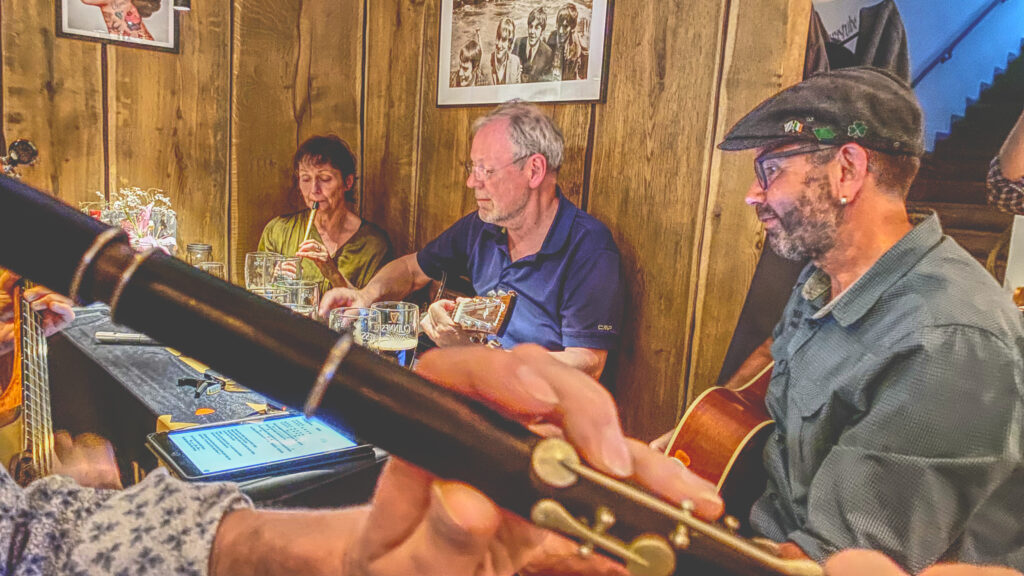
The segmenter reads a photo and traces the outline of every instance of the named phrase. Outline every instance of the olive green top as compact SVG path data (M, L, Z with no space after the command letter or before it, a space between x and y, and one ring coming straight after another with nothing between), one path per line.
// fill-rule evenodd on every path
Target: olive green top
M391 243L385 231L378 226L364 219L356 232L332 257L340 273L357 288L365 286L381 267L394 258ZM307 209L299 212L274 218L266 225L260 239L258 250L275 252L288 256L294 256L303 240L311 210ZM310 259L302 259L302 279L319 282L323 292L331 288L330 283ZM316 227L310 227L309 238L324 243Z

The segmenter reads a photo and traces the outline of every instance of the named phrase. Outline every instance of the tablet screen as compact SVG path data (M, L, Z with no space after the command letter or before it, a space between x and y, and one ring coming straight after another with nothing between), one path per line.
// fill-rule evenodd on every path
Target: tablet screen
M192 430L188 429L171 432L167 436L172 445L188 458L201 473L209 474L267 464L354 447L356 443L327 425L315 419L307 419L303 414Z

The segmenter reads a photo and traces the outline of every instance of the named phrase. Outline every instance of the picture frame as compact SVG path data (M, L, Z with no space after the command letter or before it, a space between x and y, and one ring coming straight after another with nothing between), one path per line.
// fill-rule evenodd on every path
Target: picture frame
M179 11L174 9L174 0L56 0L56 33L58 37L69 38L175 53L179 53Z
M606 95L613 6L613 0L442 0L439 31L437 107L498 104L513 99L535 102L589 102L604 101Z

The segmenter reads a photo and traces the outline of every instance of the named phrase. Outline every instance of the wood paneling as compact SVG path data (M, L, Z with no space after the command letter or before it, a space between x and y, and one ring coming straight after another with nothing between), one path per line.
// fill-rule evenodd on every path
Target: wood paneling
M608 102L597 109L589 211L611 227L622 253L629 298L621 340L617 394L622 406L625 429L641 438L651 438L672 426L685 397L681 383L685 374L699 242L705 208L705 176L709 160L725 1L692 3L660 3L657 11L642 3L616 3Z
M424 3L413 3L403 0L377 0L368 3L365 50L367 62L363 160L363 216L386 228L398 254L408 253L414 249L416 198L420 145L419 135L424 62L426 57L422 48L426 33L427 9Z
M7 144L18 138L30 139L38 147L40 155L36 165L21 169L24 181L54 194L73 205L85 200L95 200L95 191L104 192L105 165L103 137L103 88L101 66L101 48L99 44L55 37L54 3L49 0L1 0L0 8L3 63L2 86L3 134Z
M184 255L185 243L204 242L213 245L214 259L227 262L228 250L227 225L230 68L230 6L222 2L197 2L192 11L180 17L180 54L174 54L114 46L108 47L109 149L110 184L112 189L128 186L162 188L170 198L179 218L179 248Z
M264 225L273 217L301 207L299 199L288 193L291 175L291 159L298 144L310 135L333 132L347 140L357 155L360 148L360 123L362 91L362 58L363 3L354 1L310 0L283 2L276 0L235 0L232 75L231 199L230 204L233 277L240 282L245 252L255 250Z
M687 398L691 400L716 382L753 274L763 242L763 231L753 210L743 204L743 197L753 180L752 153L724 153L715 149L712 155L709 186L710 210L705 220L697 287L696 312ZM718 119L712 144L721 141L731 126L764 99L801 79L811 4L805 0L789 0L769 3L733 2L731 8L725 55L725 66L718 103ZM762 34L764 29L789 31L784 35Z

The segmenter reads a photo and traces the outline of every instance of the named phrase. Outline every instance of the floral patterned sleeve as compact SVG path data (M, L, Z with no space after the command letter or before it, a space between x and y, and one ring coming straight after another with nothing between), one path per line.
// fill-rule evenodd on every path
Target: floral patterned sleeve
M1024 178L1016 180L1009 180L1003 176L998 156L992 160L987 178L988 194L988 202L1003 211L1018 214L1024 214Z
M0 574L15 576L57 575L80 576L101 574L122 575L164 574L183 575L205 575L216 530L223 515L231 510L251 506L251 502L231 483L187 484L170 477L164 469L158 469L137 485L121 491L84 488L65 477L50 477L34 482L27 488L20 488L5 471L0 471Z

